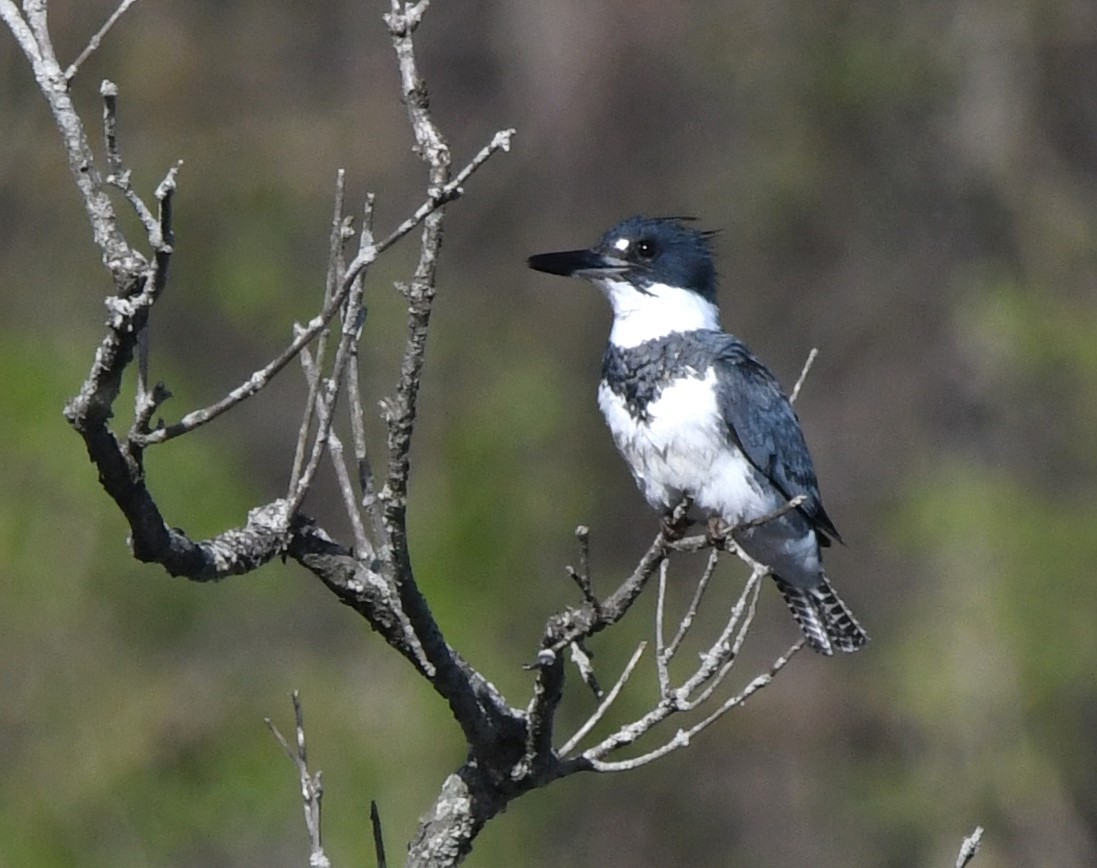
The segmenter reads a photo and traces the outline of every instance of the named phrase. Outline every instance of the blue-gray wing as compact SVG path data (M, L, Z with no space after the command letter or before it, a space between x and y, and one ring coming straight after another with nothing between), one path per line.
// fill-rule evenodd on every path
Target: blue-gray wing
M732 438L756 469L760 471L787 500L803 494L806 498L799 510L819 533L819 542L828 545L827 536L839 541L841 537L824 510L812 461L796 415L787 397L774 376L740 341L730 335L720 334L715 346L713 363L717 369L719 386L718 402Z

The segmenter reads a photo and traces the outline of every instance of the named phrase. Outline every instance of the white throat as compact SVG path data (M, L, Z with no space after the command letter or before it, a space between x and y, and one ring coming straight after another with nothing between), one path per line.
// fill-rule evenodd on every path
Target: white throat
M625 281L610 278L597 281L613 308L614 318L609 341L618 347L631 347L678 332L686 332L702 329L720 330L718 307L692 291L659 283L648 286L641 292Z

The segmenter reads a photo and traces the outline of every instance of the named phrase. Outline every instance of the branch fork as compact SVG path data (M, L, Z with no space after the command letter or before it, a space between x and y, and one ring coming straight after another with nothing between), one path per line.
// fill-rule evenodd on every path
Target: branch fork
M365 200L356 239L345 205L345 172L338 172L323 293L315 316L294 328L287 346L219 400L168 422L155 418L172 394L163 383L151 384L148 321L165 289L174 248L173 211L181 161L169 168L148 203L142 198L122 157L118 117L120 88L110 80L102 82L103 173L68 90L80 68L136 0L123 0L70 66L62 69L55 56L46 21L47 0L24 0L22 14L11 0L0 0L0 14L28 59L58 127L98 250L114 285L107 297L108 323L85 382L64 413L83 440L105 490L128 521L134 557L194 582L216 581L251 572L274 558L292 558L310 571L343 603L358 613L444 698L467 740L468 758L446 781L408 849L408 866L454 865L461 860L484 824L523 793L579 771L617 771L642 765L679 748L766 684L802 646L795 645L769 668L697 722L677 727L661 744L629 759L613 759L670 717L698 710L713 697L735 662L750 625L764 568L748 561L751 573L720 631L682 680L672 673L721 555L705 537L677 539L666 529L659 532L630 575L603 599L594 592L588 529L578 528L579 561L569 574L582 595L582 604L548 619L536 657L529 701L515 707L448 643L414 577L405 524L411 452L447 205L462 196L471 177L495 154L510 149L515 130L501 129L454 175L448 144L431 116L428 89L419 73L412 38L430 4L392 2L385 18L400 74L400 87L414 141L413 148L425 165L424 201L380 241L374 234L372 195ZM299 361L308 389L284 496L250 510L245 523L206 540L194 540L165 520L145 479L144 450L190 433L258 394L292 361ZM359 349L367 322L365 302L369 267L391 246L418 229L419 257L411 277L395 286L408 305L404 349L392 390L380 403L386 454L376 479L366 437L367 418L359 385ZM640 664L650 642L640 643L608 692L599 687L590 647L594 636L619 622L658 573L654 658L660 697L649 711L585 749L582 745L606 718ZM313 866L329 866L320 835L323 776L308 769L301 704L295 693L296 747L268 724L298 769ZM332 462L353 534L353 546L340 543L301 511L323 460ZM675 554L712 548L686 611L671 632L666 611L668 569ZM570 659L598 703L586 721L557 748L556 720ZM134 423L123 435L110 426L114 406L135 360ZM119 196L135 212L145 233L140 245L131 244L118 225L114 202ZM686 501L670 517L677 527L690 506ZM747 560L728 540L723 549Z

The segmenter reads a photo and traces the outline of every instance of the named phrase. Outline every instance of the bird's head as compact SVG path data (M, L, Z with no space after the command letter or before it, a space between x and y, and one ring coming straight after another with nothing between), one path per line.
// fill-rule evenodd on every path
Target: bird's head
M532 269L552 274L579 277L593 282L602 288L613 306L615 321L611 340L620 345L633 345L674 332L719 328L716 300L716 276L711 249L712 233L687 227L683 218L650 218L637 216L624 220L605 233L598 243L591 248L534 255L527 262Z

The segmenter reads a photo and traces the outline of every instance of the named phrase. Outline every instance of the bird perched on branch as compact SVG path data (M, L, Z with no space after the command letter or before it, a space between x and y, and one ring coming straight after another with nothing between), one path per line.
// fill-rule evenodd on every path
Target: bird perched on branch
M686 226L681 218L632 217L613 227L591 248L530 256L529 267L546 273L583 278L597 284L611 303L614 317L597 397L618 449L648 502L668 520L685 496L709 517L710 533L728 533L746 554L768 567L810 646L824 654L858 651L869 639L832 587L823 568L820 549L842 539L823 507L813 466L795 411L774 376L738 339L722 330L716 300L716 275L711 252L711 234Z

